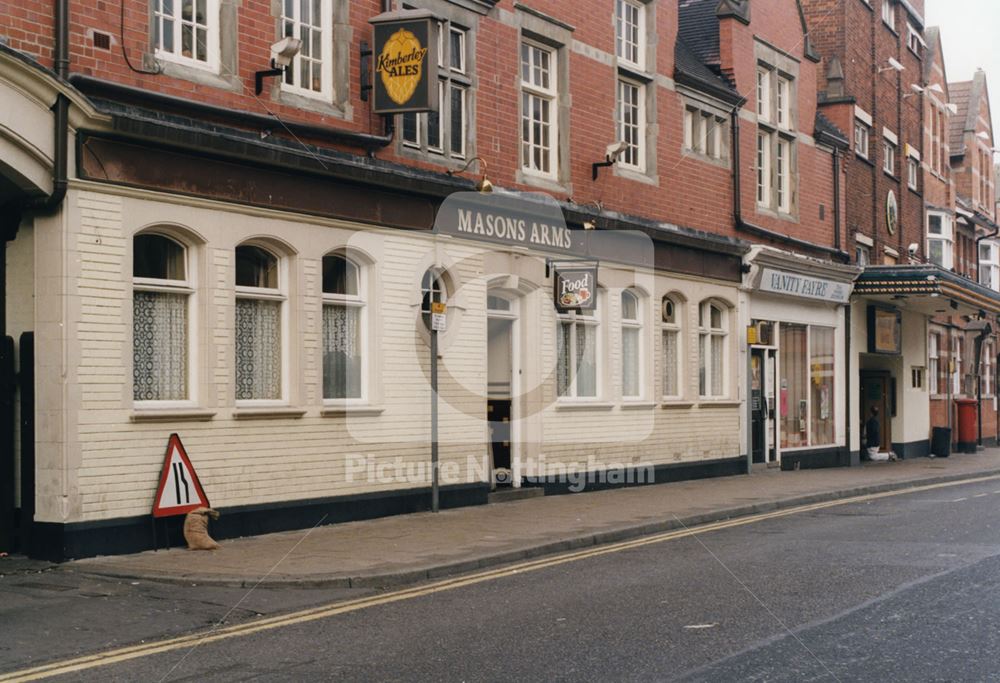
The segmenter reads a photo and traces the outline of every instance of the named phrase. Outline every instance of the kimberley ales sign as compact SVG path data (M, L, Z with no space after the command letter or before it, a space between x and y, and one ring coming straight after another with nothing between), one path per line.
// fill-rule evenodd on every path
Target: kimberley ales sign
M374 27L373 69L374 112L382 114L438 110L437 46L437 24L430 12L418 10L405 10L380 14L370 20Z

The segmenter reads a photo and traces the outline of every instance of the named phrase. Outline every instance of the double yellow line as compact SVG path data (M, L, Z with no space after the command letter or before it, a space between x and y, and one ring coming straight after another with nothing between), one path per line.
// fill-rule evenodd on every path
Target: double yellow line
M340 602L247 623L208 630L187 635L83 656L16 671L0 675L0 683L31 681L112 665L135 659L309 622L359 610L416 598L591 558L682 538L817 510L941 488L1000 479L1000 474L977 478L934 484L822 502L666 532L640 538L567 553L431 583L368 597Z

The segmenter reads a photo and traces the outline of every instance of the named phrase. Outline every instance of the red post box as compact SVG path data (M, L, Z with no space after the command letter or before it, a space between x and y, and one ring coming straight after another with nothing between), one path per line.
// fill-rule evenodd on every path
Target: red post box
M965 453L975 453L977 449L977 422L978 412L976 399L954 399L957 407L958 433L958 451Z

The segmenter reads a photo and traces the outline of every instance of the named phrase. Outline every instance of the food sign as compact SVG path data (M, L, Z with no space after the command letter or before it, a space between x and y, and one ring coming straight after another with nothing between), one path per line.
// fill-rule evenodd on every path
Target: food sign
M437 24L429 12L418 10L404 10L381 14L369 20L374 26L374 39L373 62L374 112L382 114L435 111L438 107L437 46Z
M594 310L596 306L597 278L597 264L577 265L561 265L556 264L554 272L554 302L556 310L561 313L572 311L587 311Z

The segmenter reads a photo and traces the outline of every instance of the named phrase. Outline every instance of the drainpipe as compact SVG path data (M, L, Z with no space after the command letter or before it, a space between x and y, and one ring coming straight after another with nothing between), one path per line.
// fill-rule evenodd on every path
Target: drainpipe
M837 251L841 251L841 220L840 197L841 188L840 183L840 149L834 145L832 162L833 166L833 186L834 204L833 208L834 220L834 247Z
M736 106L730 115L732 132L731 137L732 152L733 198L733 210L735 229L739 231L810 252L826 254L843 262L849 262L849 255L840 249L839 238L835 247L830 247L814 243L762 227L746 221L742 219L741 196L740 135L739 111L740 107Z

